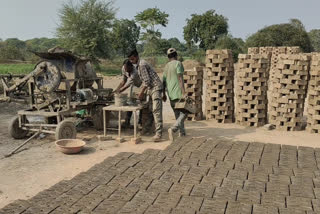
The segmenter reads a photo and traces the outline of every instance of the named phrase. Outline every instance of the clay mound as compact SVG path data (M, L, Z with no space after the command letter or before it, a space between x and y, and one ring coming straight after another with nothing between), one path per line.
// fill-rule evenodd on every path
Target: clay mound
M189 60L184 60L182 63L184 67L184 69L193 69L195 67L201 66L203 65L199 62L195 60L193 60L187 59Z

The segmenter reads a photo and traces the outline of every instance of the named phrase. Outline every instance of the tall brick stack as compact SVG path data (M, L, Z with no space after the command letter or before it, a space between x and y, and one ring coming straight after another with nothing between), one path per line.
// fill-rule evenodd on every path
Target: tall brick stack
M306 96L306 92L308 81L308 72L310 60L310 57L305 55L299 54L294 55L279 55L279 60L275 71L275 75L273 80L273 84L272 97L271 107L269 122L275 125L277 129L281 130L290 131L302 130L303 126L302 120L303 118L304 104Z
M214 120L220 123L232 123L234 120L234 94L233 90L234 72L234 66L233 61L232 54L230 50L208 50L206 53L206 96L205 100L206 118L208 120Z
M203 67L194 67L196 68L192 69L185 70L184 76L184 80L185 88L187 95L194 100L197 108L197 113L193 114L189 114L187 119L190 120L197 120L195 121L201 120L203 116L202 109L202 104L203 84Z
M267 92L268 70L270 65L269 60L270 55L266 54L253 54L249 55L245 54L240 54L239 57L237 75L237 88L236 86L237 101L236 122L241 125L246 126L252 126L257 127L265 125L267 121Z
M307 130L312 133L320 133L320 55L319 53L317 54L313 54L312 57L310 71L309 91L308 104L308 119Z

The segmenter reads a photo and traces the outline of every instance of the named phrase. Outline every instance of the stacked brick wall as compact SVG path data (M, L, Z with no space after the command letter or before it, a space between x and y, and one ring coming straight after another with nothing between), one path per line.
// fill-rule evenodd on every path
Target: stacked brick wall
M208 50L206 53L206 95L205 99L206 119L209 120L214 120L220 123L232 123L234 120L234 94L233 90L234 74L234 66L233 61L232 54L230 50Z
M309 97L308 98L308 121L307 130L312 133L320 133L320 55L319 53L317 54L313 54L312 57L310 71L310 78L308 92Z
M267 85L268 79L269 59L269 55L265 54L253 54L249 55L243 54L239 54L238 69L236 73L237 77L237 85L236 89L237 99L237 103L236 122L241 125L248 126L253 126L257 127L265 125L267 122Z
M310 57L305 55L299 54L295 55L279 55L279 60L276 67L275 71L275 75L273 81L273 85L271 106L271 110L269 113L269 122L274 125L280 130L290 131L303 130L303 118L304 104L306 96L307 87L308 81L308 74L310 59Z
M195 104L197 108L197 113L193 114L189 114L187 119L190 120L201 120L203 116L202 109L202 104L203 84L203 67L194 67L196 68L192 69L185 70L184 76L184 80L185 88L187 95L195 101Z

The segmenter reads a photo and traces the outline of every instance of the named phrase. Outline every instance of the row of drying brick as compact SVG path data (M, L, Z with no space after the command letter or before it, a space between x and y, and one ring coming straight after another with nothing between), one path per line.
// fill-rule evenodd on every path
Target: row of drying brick
M241 213L267 213L268 209L272 213L316 213L320 211L320 173L318 164L320 159L320 150L306 147L298 147L256 143L238 142L216 139L195 139L185 138L184 140L176 141L163 151L153 150L148 150L141 154L121 153L106 160L68 181L63 181L44 191L29 200L24 201L20 200L13 203L0 210L0 213L117 213L236 213L241 210Z

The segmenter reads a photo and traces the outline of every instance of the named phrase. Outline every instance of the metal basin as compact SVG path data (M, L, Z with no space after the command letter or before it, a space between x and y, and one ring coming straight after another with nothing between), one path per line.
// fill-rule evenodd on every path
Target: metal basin
M83 148L86 144L84 141L77 139L62 139L55 142L55 143L57 147L62 153L67 154L72 154L79 153Z

